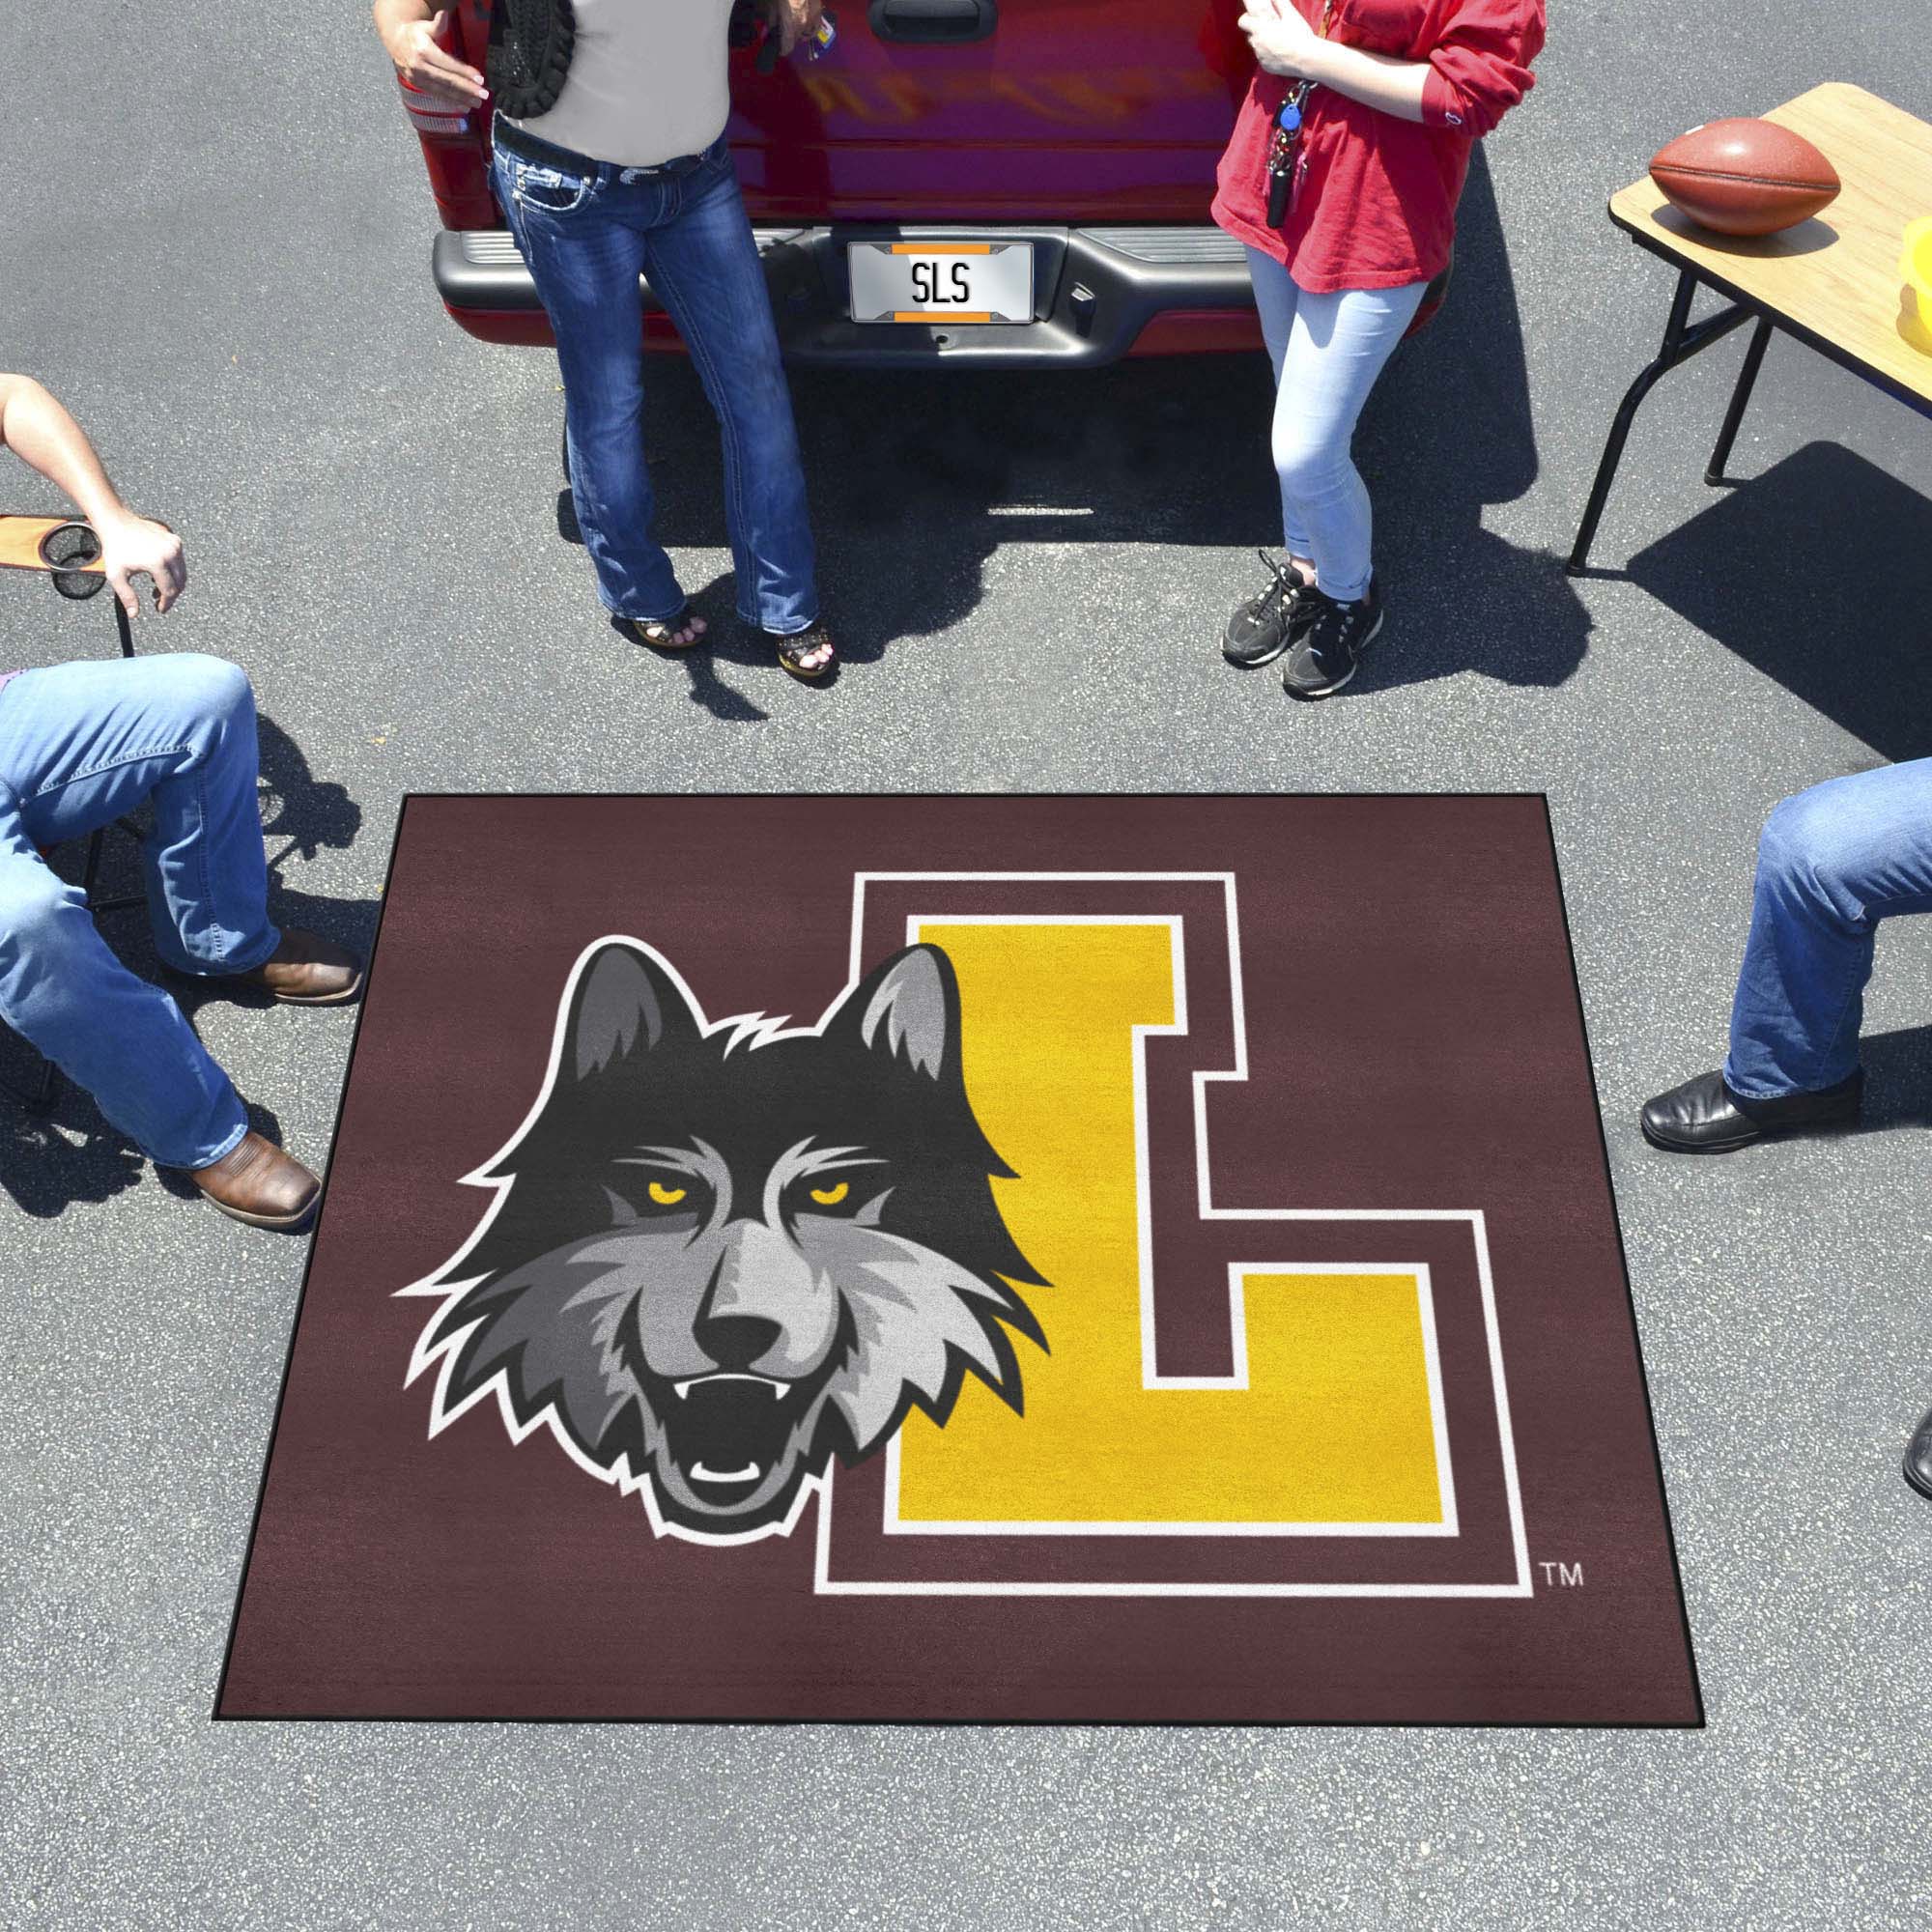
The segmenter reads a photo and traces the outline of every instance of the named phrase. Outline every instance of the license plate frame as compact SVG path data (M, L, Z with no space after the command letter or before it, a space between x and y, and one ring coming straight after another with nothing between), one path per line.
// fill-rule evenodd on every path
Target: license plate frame
M913 324L979 327L1031 323L1034 318L1034 241L963 238L940 240L866 240L847 242L848 313L857 324Z

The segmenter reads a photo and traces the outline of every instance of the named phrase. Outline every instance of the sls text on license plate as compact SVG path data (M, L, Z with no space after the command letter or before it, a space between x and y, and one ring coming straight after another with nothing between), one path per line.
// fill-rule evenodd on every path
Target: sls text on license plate
M1033 247L1030 242L864 242L847 244L852 316L856 322L983 324L1031 322L1033 313Z

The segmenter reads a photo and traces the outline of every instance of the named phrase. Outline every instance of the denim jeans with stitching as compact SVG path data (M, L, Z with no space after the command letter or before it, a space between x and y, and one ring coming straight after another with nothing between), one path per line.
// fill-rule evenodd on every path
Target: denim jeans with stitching
M721 426L727 515L739 617L769 632L791 636L810 628L819 614L813 554L797 436L764 275L726 145L722 137L688 173L656 173L581 159L580 166L534 162L497 144L493 163L496 190L552 324L565 392L566 432L577 519L595 567L602 603L618 617L657 621L675 615L684 601L671 560L652 533L654 502L643 448L642 273L680 333Z
M222 660L194 653L60 665L22 672L0 687L0 1019L58 1065L147 1156L161 1164L193 1169L220 1159L247 1130L242 1102L169 994L125 967L101 939L81 893L50 870L41 849L89 834L152 800L155 824L143 846L144 873L156 952L175 970L200 976L244 972L268 959L280 940L267 914L267 874L257 795L257 741L252 693L244 673Z
M1285 266L1251 245L1246 250L1262 326L1278 387L1270 441L1283 502L1285 545L1291 554L1316 564L1318 587L1334 599L1351 603L1368 593L1372 570L1372 515L1368 490L1350 456L1354 428L1373 385L1419 309L1427 282L1387 289L1310 293L1294 282Z
M1831 780L1785 800L1771 813L1760 838L1751 926L1736 993L1724 1077L1733 1092L1747 1099L1817 1092L1848 1079L1858 1066L1863 990L1873 968L1876 925L1886 918L1932 911L1932 757Z

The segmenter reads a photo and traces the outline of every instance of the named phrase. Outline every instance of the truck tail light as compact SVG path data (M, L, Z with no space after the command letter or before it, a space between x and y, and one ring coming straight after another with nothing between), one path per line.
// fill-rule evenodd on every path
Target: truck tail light
M399 88L404 105L412 126L419 134L448 136L468 135L472 132L474 124L470 112L428 96L399 77Z

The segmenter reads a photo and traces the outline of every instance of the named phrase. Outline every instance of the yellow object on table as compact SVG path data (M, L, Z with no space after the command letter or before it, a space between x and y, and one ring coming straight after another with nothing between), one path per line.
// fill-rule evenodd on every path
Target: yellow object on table
M1899 271L1906 285L1899 330L1908 342L1927 354L1932 354L1932 215L1913 221L1904 232L1904 250Z

